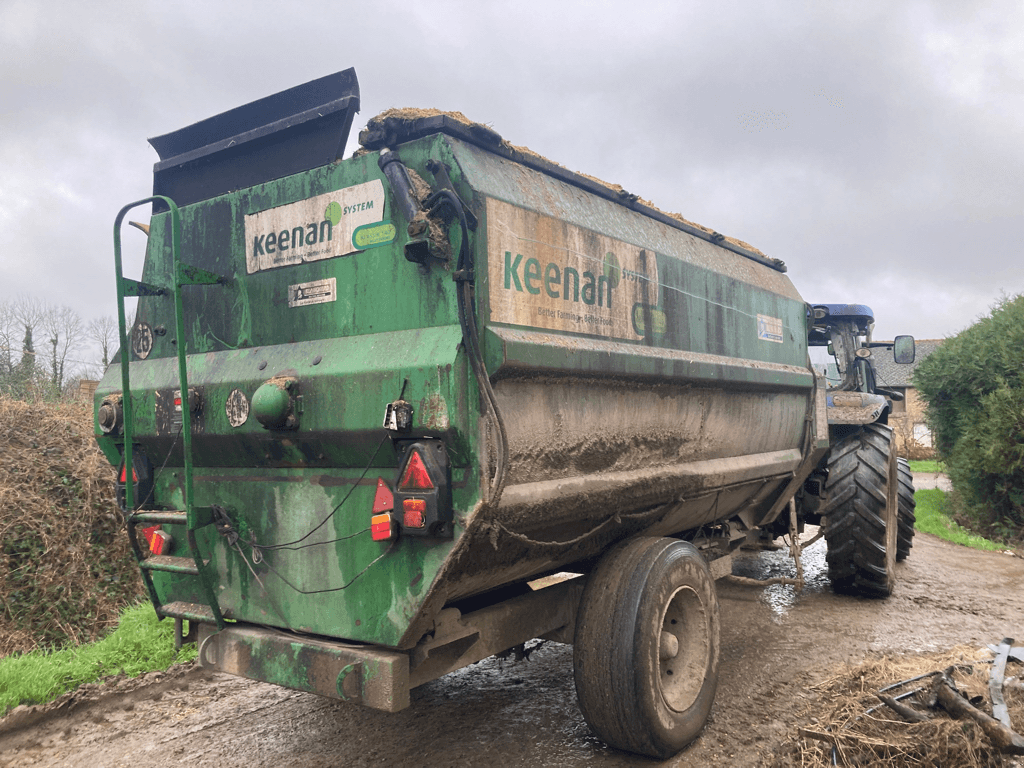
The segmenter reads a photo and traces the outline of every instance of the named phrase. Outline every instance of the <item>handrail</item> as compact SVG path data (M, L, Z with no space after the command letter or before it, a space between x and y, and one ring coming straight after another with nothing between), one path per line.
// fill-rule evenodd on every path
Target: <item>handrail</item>
M125 205L115 218L114 233L115 267L117 276L118 319L121 350L122 404L124 431L125 492L125 510L130 517L135 511L133 462L134 444L134 417L130 381L130 360L131 356L124 303L125 296L167 295L168 289L123 277L120 230L125 216L132 208L148 203L161 202L167 206L171 215L172 288L175 316L176 347L181 404L181 429L183 448L183 491L188 547L197 569L201 586L218 628L223 630L225 623L195 535L195 530L205 524L199 517L194 500L192 446L192 417L189 394L182 286L189 285L226 283L225 278L207 271L181 263L181 219L178 206L169 197L157 195ZM148 576L145 580L153 604L159 610L159 601L151 580Z
M168 206L172 219L172 249L174 264L178 264L181 238L181 220L177 205L169 198L162 196L152 196L126 205L119 211L114 224L114 251L121 360L122 402L124 433L125 489L125 510L129 515L135 506L132 462L133 458L134 416L130 385L130 369L131 348L127 337L125 305L124 300L126 295L140 296L166 294L166 289L124 278L121 253L121 228L124 217L133 208L149 203L160 201ZM183 343L179 347L179 375L184 368ZM189 438L186 448L186 465L189 465L191 442ZM190 439L190 432L183 421L183 428ZM186 494L186 503L190 499Z

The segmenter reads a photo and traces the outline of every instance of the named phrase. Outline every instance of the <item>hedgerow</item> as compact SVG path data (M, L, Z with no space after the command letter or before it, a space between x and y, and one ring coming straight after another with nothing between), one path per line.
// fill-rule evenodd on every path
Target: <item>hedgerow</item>
M117 624L120 612L143 595L138 567L131 553L115 498L115 472L98 448L93 436L91 404L79 402L50 403L21 401L0 395L0 648L0 657L37 648L55 648L98 639Z
M927 419L934 436L936 448L947 466L948 475L974 517L991 526L993 533L1003 538L1018 538L1024 531L1024 298L1024 294L1001 300L986 317L943 343L938 350L921 363L915 372L914 383L927 404Z

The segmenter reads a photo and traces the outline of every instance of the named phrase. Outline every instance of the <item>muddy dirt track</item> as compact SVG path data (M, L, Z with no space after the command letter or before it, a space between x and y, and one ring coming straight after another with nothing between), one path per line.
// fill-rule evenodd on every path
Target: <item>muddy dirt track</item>
M0 722L0 766L66 766L76 768L167 766L374 766L598 766L655 765L659 763L610 750L593 737L578 711L572 677L572 647L547 643L526 662L500 664L493 658L415 690L411 708L392 716L264 684L184 668L165 678L154 674L143 684L127 681L82 694L76 703L46 710L30 725L12 728L12 718ZM754 767L804 721L798 716L816 701L808 687L844 661L858 662L871 655L943 650L964 642L981 646L1009 637L1024 639L1024 560L997 553L976 552L918 533L910 559L898 566L898 589L890 600L879 602L832 595L824 574L824 542L817 542L803 554L809 585L799 596L789 587L756 588L718 582L722 614L722 662L718 695L708 727L689 749L662 765ZM784 552L750 554L737 559L733 573L748 576L795 575L794 567Z

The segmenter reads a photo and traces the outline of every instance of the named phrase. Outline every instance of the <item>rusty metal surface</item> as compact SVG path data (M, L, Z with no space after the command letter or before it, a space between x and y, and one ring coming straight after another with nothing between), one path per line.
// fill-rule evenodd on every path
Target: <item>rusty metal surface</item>
M410 685L414 687L534 638L561 631L561 636L571 638L577 609L585 581L583 577L576 577L463 615L455 608L444 609L437 617L433 634L424 639L412 652L413 667L410 673Z
M836 391L827 393L828 415L828 424L869 424L877 421L888 406L888 401L883 395L860 392L842 392Z
M366 646L358 646L293 635L251 625L235 624L218 633L210 624L201 624L198 643L200 664L208 669L277 684L355 703L390 712L397 712L409 705L409 658L407 654Z

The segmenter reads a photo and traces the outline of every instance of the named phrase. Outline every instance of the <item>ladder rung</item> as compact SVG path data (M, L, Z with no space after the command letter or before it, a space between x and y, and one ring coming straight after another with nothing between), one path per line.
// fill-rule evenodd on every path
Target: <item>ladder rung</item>
M159 556L152 556L142 561L139 565L146 570L157 571L181 574L195 575L199 576L199 571L193 558L161 555ZM208 561L204 561L204 565L208 563Z
M135 511L130 519L132 523L171 524L187 525L187 512L182 510L166 511L159 510L149 511ZM196 529L204 527L213 523L213 513L211 507L195 507Z
M210 606L202 604L177 601L165 604L156 610L160 614L172 618L185 619L191 621L208 622L212 623L216 622L216 618Z
M131 522L137 524L146 523L155 524L184 525L187 521L187 513L184 511L137 511L131 517Z

